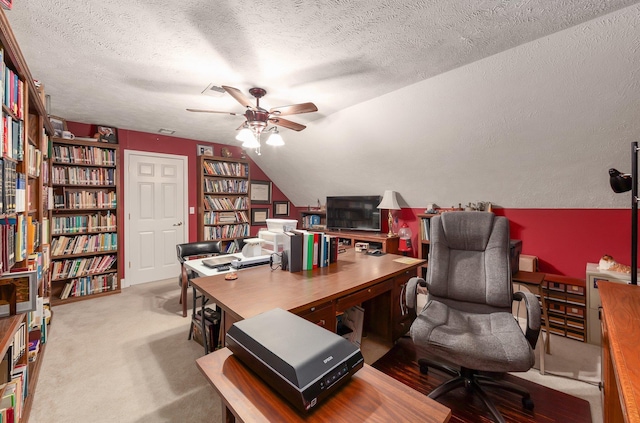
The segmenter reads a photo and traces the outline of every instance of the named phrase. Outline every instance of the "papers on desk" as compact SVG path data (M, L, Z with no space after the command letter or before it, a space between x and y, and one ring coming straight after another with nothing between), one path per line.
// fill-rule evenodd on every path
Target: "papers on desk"
M395 259L392 261L404 264L413 264L423 261L420 259L409 257L403 257Z

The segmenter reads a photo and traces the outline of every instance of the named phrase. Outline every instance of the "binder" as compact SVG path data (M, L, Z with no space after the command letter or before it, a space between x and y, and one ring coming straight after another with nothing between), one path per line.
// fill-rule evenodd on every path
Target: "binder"
M287 268L290 272L298 272L303 270L302 263L303 265L303 236L301 233L285 232L284 243L284 250L286 258Z

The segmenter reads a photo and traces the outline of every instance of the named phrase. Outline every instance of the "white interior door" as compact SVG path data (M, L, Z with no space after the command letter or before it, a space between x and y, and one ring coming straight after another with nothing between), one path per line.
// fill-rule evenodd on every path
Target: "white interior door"
M187 201L188 195L186 186L188 163L188 157L135 151L125 151L125 164L127 171L125 175L125 235L126 243L125 250L126 262L125 275L126 285L131 285L166 279L173 276L177 277L180 270L176 255L176 244L183 243L188 237Z

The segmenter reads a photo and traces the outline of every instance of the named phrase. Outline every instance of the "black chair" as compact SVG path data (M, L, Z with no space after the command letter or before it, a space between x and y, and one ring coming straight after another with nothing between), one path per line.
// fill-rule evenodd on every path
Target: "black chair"
M184 264L187 260L197 258L221 255L221 241L200 241L198 242L179 244L176 246L177 256L181 266L181 272L178 279L181 290L180 302L183 306L183 317L187 316L187 307L186 303L187 295L187 289L190 284L191 279L198 277L197 273L187 270ZM198 294L195 288L193 288L192 313L188 339L191 339L194 332L195 324L199 325L201 329L203 344L206 354L210 352L207 337L209 333L209 325L213 326L212 340L217 340L218 338L220 323L220 311L206 308L207 299L203 296ZM197 301L202 298L200 310L197 310ZM216 348L217 344L212 346L211 351Z
M408 307L414 310L417 284L426 285L428 292L427 303L412 324L410 334L415 344L424 347L436 360L421 358L419 362L421 373L427 373L430 367L455 376L432 391L428 396L434 400L457 388L463 388L479 397L497 422L505 421L483 388L502 389L521 395L523 408L531 410L534 406L529 393L519 386L490 376L529 370L535 362L534 351L540 328L540 305L535 296L527 292L513 292L510 265L509 226L506 218L483 212L450 212L431 218L431 236L427 280L413 277L407 284L406 298ZM524 301L527 311L527 326L524 333L512 314L511 305L513 300Z

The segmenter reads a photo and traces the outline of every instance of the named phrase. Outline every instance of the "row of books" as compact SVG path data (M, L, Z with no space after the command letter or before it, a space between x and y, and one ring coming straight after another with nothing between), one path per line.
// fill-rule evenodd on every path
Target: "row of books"
M223 198L204 195L203 200L204 209L208 211L217 210L244 210L248 209L249 205L249 200L246 196L233 199L225 197Z
M419 239L426 240L430 240L430 219L428 218L420 218L421 222L420 226L421 238Z
M0 159L0 214L8 214L15 213L17 204L16 197L17 176L16 167L16 162L6 159Z
M53 146L53 157L54 163L75 164L87 164L103 166L115 166L116 162L116 150L90 146L75 146L59 145L57 144Z
M204 236L205 240L214 240L231 238L246 237L250 236L250 226L247 222L242 224L229 225L217 226L204 226Z
M115 168L93 168L57 166L52 166L52 183L57 184L86 185L96 186L113 185L115 184Z
M318 215L306 215L302 217L302 227L305 228L311 228L315 226L316 225L320 225L321 221L321 217Z
M0 157L8 157L19 161L23 160L24 154L24 124L22 120L16 121L9 115L3 114L2 119L2 130L0 134Z
M41 173L42 155L41 151L34 146L28 143L28 153L27 172L30 176L35 178L39 177Z
M2 219L0 222L0 274L7 272L16 264L15 252L15 237L16 231L15 224L15 219L11 221L8 219Z
M203 162L204 166L204 172L206 175L217 176L227 176L246 177L249 173L249 165L245 163L223 162L206 160Z
M27 352L27 326L23 321L14 335L13 340L8 349L0 364L0 421L5 422L18 422L22 416L23 405L27 395L28 389L28 365L19 362L20 358Z
M224 212L212 211L208 211L204 213L204 224L207 225L239 223L247 223L249 222L247 214L245 211L236 211Z
M51 244L51 253L53 257L71 254L93 253L111 251L117 250L117 233L104 233L89 235L63 236L54 238Z
M57 261L52 261L51 267L52 271L52 280L60 280L89 275L103 273L109 271L116 261L116 255L102 255L92 257L61 260Z
M204 189L205 193L223 193L242 194L246 195L248 192L248 180L236 179L211 179L204 177Z
M2 80L0 84L2 87L2 103L19 119L24 119L24 83L15 72L11 68L7 66L4 60L4 49L0 46L0 77Z
M116 208L117 195L114 191L96 190L91 191L87 190L66 190L61 194L54 194L54 208L59 209L77 209Z
M105 213L98 213L82 215L60 216L52 216L52 234L67 234L93 232L104 231L116 231L116 214L109 211Z
M117 273L110 274L90 277L83 277L74 279L71 281L66 283L61 292L60 299L66 299L70 297L78 297L115 290L117 286Z
M292 272L296 272L306 270L310 270L326 266L337 261L338 255L338 238L319 232L311 232L300 230L284 232L283 263L283 270L288 270Z

